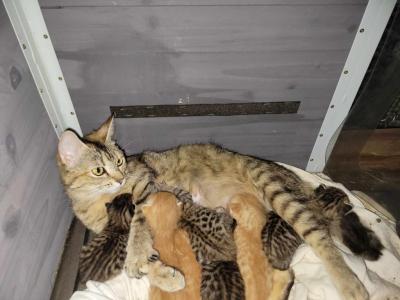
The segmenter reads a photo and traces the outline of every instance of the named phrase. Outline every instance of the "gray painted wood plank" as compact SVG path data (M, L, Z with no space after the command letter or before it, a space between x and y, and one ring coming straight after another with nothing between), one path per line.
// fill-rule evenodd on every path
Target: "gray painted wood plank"
M88 6L143 6L178 6L200 6L231 5L241 5L245 6L254 5L297 5L295 6L304 5L327 5L360 4L366 4L369 0L40 0L41 7L73 6L77 7Z
M114 7L72 7L61 9L42 9L83 129L88 131L96 127L109 113L109 105L175 104L275 101L301 101L299 115L291 119L220 118L216 119L200 118L161 120L131 120L119 121L122 142L140 139L141 143L128 145L128 151L138 151L147 147L166 148L181 142L207 141L211 138L236 150L304 166L333 92L365 7L365 3L352 5L338 3L326 6L327 2L311 5L279 5L217 5L224 3L216 1L214 6L192 5L151 6L161 2L142 3L136 7L118 7L121 1ZM146 124L140 131L133 129L137 124Z
M71 217L71 212L58 177L58 173L55 161L55 152L57 139L43 106L2 4L0 4L0 165L2 172L0 172L0 263L1 267L0 278L0 299L24 299L41 300L49 298ZM13 88L8 74L14 65L14 75L19 73L21 81Z
M85 51L100 55L106 53L114 56L142 52L179 54L190 52L208 52L227 53L238 52L293 51L348 50L362 16L364 6L337 6L329 7L317 6L229 7L189 7L118 7L114 8L100 7L67 8L58 10L48 9L42 10L53 41L57 50L78 52Z

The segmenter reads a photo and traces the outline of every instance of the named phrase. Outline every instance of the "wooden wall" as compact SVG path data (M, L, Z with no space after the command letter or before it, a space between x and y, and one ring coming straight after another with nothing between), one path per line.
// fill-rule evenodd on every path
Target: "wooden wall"
M249 102L260 101L301 101L299 114L290 116L212 117L134 120L128 119L118 121L118 135L120 143L130 152L137 152L146 148L161 149L185 142L206 142L211 140L235 150L300 166L305 166L365 8L366 0L101 0L41 0L42 10L84 131L91 130L107 117L110 105Z
M62 251L67 230L71 220L71 212L58 177L55 161L55 152L57 139L41 101L28 68L6 14L2 2L0 2L0 267L0 299L15 300L25 299L34 300L42 300L49 299L57 267Z

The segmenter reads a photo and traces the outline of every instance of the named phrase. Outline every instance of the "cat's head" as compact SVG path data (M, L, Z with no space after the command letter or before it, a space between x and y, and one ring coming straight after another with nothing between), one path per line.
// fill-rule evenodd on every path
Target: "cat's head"
M107 213L109 221L109 225L120 228L122 230L128 231L130 227L130 224L135 212L135 206L132 202L132 195L127 193L116 196L113 201L105 204L106 205Z
M125 182L126 174L126 159L124 153L115 143L112 139L113 131L113 118L111 117L105 122L99 128L82 138L72 131L68 130L61 135L58 146L58 152L57 159L61 177L67 191L70 195L75 194L86 195L93 198L102 194L111 194L116 193L121 189Z

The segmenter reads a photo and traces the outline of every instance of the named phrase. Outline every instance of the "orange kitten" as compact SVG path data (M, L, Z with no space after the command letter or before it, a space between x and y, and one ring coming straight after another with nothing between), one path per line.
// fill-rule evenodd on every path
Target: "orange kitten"
M154 248L158 250L162 261L167 264L174 267L183 272L186 284L184 289L172 293L168 293L155 287L151 287L149 300L167 300L171 299L178 300L188 300L186 299L200 300L201 269L192 250L189 239L185 231L176 227L181 215L181 207L177 204L175 196L169 193L162 192L154 194L149 197L148 202L143 208L143 212L154 236Z
M237 224L234 233L234 237L237 248L237 260L245 285L246 300L282 300L287 298L288 289L292 281L292 276L291 272L287 270L281 271L273 268L270 264L264 252L261 237L261 233L266 223L266 210L256 197L250 194L243 193L235 196L231 201L228 206L231 216L236 220Z
M266 222L266 214L265 209L255 196L248 194L239 194L231 200L228 206L231 216L236 220L237 224L234 233L234 237L237 248L237 262L245 284L245 294L247 300L263 300L268 299L272 288L272 273L273 271L263 250L261 238L261 232Z

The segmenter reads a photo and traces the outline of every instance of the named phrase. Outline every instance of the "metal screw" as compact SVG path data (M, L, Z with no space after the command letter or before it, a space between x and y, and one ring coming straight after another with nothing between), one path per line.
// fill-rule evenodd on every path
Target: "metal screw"
M364 28L362 28L358 31L361 33L365 32L364 31Z
M348 70L346 70L342 73L347 74L348 74Z
M330 108L334 108L335 105L331 105Z
M43 89L41 88L39 89L40 93L43 93Z
M314 161L313 157L312 159L311 157L310 162Z
M62 81L64 79L62 77L58 77L58 80Z
M75 115L75 113L74 112L70 112L71 115Z
M22 48L25 49L27 48L25 44L22 44Z
M47 36L49 35L45 34L42 36L46 39L49 37Z
M323 136L322 132L321 134L319 134L320 137L324 137Z

